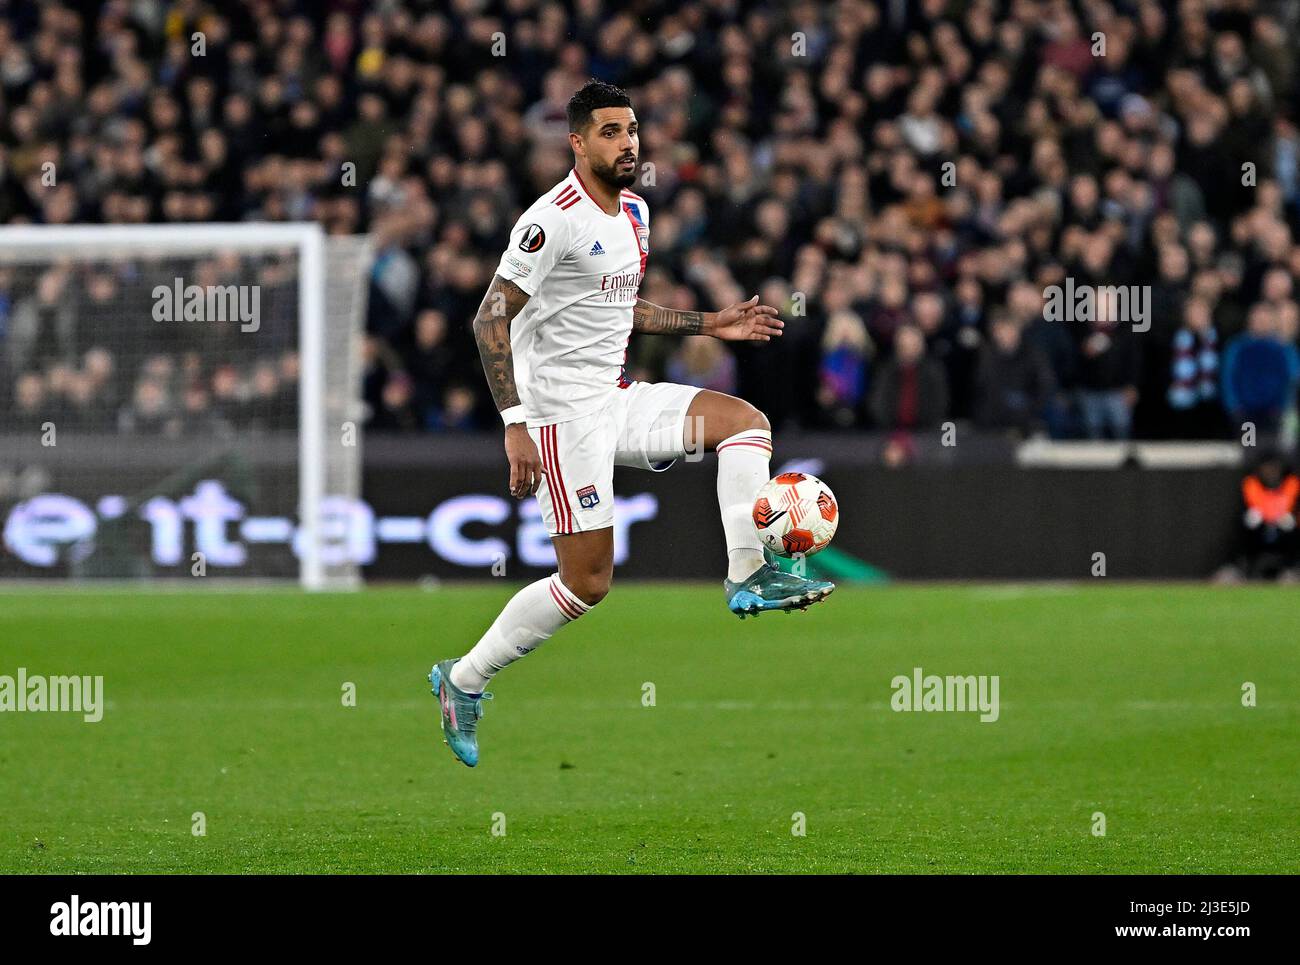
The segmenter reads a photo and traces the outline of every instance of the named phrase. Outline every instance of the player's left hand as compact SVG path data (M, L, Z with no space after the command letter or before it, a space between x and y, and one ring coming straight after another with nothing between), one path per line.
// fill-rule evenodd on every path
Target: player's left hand
M757 294L745 302L733 304L714 314L707 333L717 338L725 340L766 342L782 334L784 322L777 317L777 309L771 306L759 304Z

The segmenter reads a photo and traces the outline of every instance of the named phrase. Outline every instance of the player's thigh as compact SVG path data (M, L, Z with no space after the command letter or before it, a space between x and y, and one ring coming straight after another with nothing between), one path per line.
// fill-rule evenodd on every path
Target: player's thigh
M537 497L548 532L553 537L586 532L612 526L614 505L613 486L613 469L617 427L611 412L602 410L576 420L528 429L537 445L543 466L543 480L538 490Z
M689 450L711 449L724 440L751 429L770 430L770 424L765 415L748 401L712 390L701 390L692 400L688 409L685 422L686 444Z
M617 413L620 422L616 458L616 465L659 471L667 468L673 461L696 450L688 445L688 413L693 401L703 390L696 387L670 383L635 383L621 391Z

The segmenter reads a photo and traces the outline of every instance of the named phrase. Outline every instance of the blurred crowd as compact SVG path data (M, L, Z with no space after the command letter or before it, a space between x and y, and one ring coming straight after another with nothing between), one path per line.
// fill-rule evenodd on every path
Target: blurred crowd
M1294 110L1300 85L1300 2L1292 0L842 0L838 2L431 0L212 3L114 0L0 6L0 220L15 223L317 219L332 233L371 232L378 252L371 279L364 389L373 428L402 432L495 426L469 325L518 214L571 167L564 108L570 93L593 75L628 89L642 127L642 173L636 188L652 205L651 257L640 295L673 308L711 310L758 293L787 319L786 335L773 345L736 347L705 339L633 338L632 376L688 382L744 395L780 426L881 429L899 443L952 419L1023 437L1224 438L1250 420L1261 434L1295 438L1300 311L1300 135ZM1149 286L1149 329L1103 306L1093 322L1044 319L1045 291L1070 279L1078 286ZM57 363L83 373L97 363L84 355L14 372L8 405L84 391ZM246 367L233 374L245 391L259 377ZM41 180L45 161L59 172L54 186ZM16 305L0 304L3 327Z
M50 425L58 431L113 431L176 438L296 429L298 422L297 284L293 258L259 255L255 260L226 254L203 258L131 259L0 266L0 383L7 386L0 412L0 431L44 433ZM173 292L177 276L198 287L258 287L257 335L242 332L240 319L186 321L175 311L172 320L157 321L153 307Z

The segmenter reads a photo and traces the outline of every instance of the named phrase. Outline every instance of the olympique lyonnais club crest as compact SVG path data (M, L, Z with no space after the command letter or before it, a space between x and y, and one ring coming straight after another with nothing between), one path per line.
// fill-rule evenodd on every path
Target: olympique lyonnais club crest
M649 254L649 247L648 243L649 233L648 228L643 226L637 226L636 231L641 254Z
M586 509L592 508L600 502L595 485L590 485L577 490L577 495L579 500L580 506Z
M539 225L533 224L527 228L519 245L518 248L526 253L534 253L540 250L543 246L545 242L545 235L543 230Z

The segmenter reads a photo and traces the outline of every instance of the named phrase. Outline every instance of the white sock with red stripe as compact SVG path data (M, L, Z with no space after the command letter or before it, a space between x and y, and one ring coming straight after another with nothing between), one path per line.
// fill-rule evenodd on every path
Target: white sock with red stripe
M462 690L472 694L481 693L495 674L514 661L532 651L562 626L591 609L565 587L556 573L526 587L515 594L477 644L462 658L455 663L450 674L451 683Z
M764 562L761 542L755 530L752 515L754 502L760 489L770 478L769 466L772 448L771 431L762 429L749 429L729 437L717 445L718 467L717 491L728 552L728 580L740 582L752 575Z

